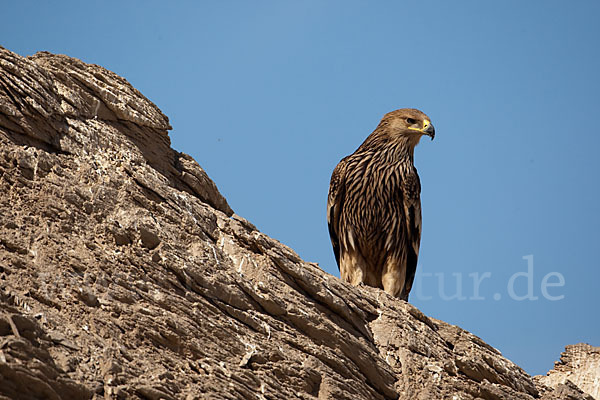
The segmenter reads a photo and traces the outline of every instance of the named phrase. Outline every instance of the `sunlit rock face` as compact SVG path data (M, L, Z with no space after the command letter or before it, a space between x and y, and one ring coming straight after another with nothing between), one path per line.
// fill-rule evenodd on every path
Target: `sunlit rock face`
M572 345L568 345L560 357L560 361L556 361L554 369L550 370L546 376L535 376L536 381L543 385L554 388L560 385L572 383L588 395L592 396L595 399L600 399L600 347L596 347L583 343Z

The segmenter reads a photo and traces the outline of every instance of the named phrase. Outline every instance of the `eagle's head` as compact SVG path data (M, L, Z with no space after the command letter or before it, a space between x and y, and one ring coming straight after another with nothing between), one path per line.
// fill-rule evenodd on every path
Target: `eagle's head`
M380 126L385 127L386 134L393 138L406 138L409 143L417 144L422 135L430 136L433 141L435 134L435 129L428 116L417 109L406 108L393 111L386 114L381 121Z

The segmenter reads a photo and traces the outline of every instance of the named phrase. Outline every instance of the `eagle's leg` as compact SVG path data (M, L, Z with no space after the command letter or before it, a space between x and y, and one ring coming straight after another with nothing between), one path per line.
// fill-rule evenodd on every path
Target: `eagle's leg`
M384 266L381 277L381 281L384 291L394 297L403 297L404 295L405 278L406 272L405 263L394 257L388 257Z
M340 262L340 268L341 278L345 281L350 283L355 286L359 285L361 283L365 283L367 268L366 260L357 251L347 251L342 253L342 256Z

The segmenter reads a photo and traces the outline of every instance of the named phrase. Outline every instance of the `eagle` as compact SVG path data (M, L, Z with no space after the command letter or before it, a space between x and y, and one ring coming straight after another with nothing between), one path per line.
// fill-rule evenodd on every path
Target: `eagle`
M354 153L342 159L332 172L327 203L327 221L333 249L342 279L354 285L364 284L382 289L389 294L407 301L415 275L420 244L421 226L420 180L414 165L414 149L423 135L434 138L435 130L428 116L417 109L405 108L386 113L376 128L365 140Z

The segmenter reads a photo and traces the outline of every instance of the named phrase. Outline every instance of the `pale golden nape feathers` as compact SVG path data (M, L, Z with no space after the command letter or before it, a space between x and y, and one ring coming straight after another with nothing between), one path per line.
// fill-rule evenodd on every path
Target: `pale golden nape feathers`
M407 300L414 279L418 257L421 231L420 181L413 163L414 149L424 134L434 138L435 131L428 116L416 109L400 109L386 114L375 130L354 153L341 160L334 170L331 179L327 207L327 219L333 248L342 278L354 285L362 283L383 289L391 295Z

